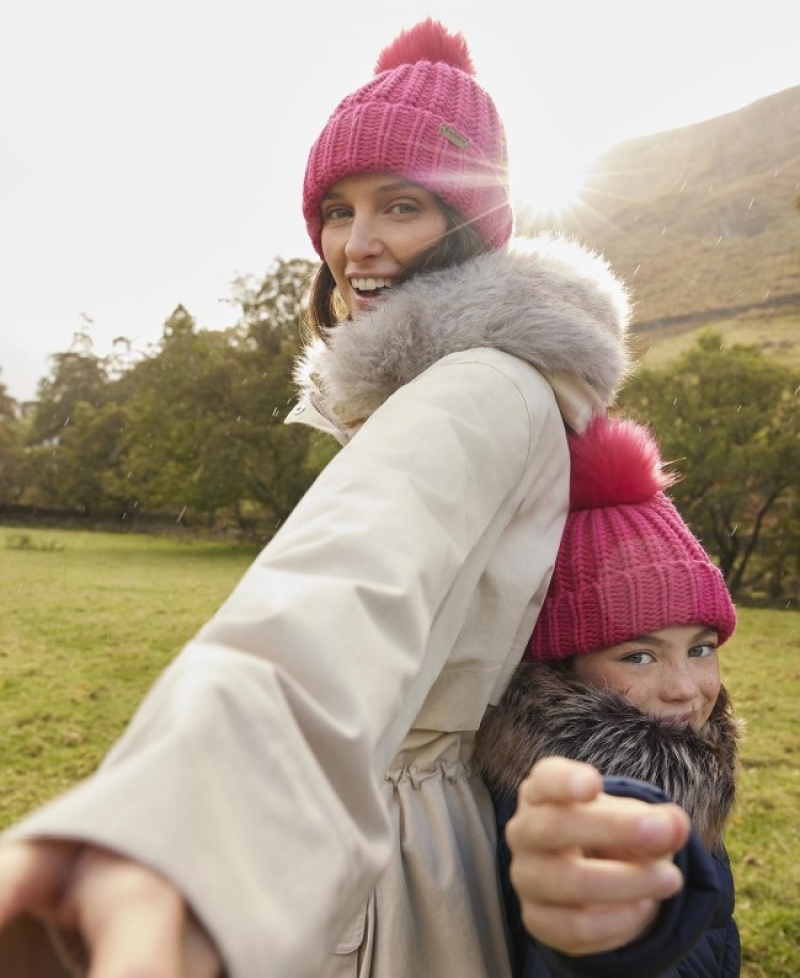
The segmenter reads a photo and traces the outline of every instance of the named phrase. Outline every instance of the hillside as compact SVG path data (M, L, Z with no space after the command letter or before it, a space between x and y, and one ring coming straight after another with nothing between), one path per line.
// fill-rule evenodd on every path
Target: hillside
M797 340L795 353L800 356L800 210L792 204L800 195L800 85L702 123L625 142L593 161L580 202L566 214L519 222L524 226L565 230L604 254L634 290L636 330L673 333L735 318L754 324L777 321L780 347Z

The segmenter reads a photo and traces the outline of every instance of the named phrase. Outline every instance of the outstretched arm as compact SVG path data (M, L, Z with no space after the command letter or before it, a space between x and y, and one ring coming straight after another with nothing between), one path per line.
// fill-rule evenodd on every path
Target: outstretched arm
M645 934L656 918L662 901L676 894L682 886L682 874L673 862L673 855L687 843L690 830L689 818L681 808L671 804L651 805L633 798L613 797L602 792L602 778L592 766L560 758L548 758L535 764L519 791L517 811L507 825L506 836L512 854L511 879L519 897L523 921L530 934L541 943L571 955L595 954L628 944Z
M114 946L126 939L132 917L118 898L104 906L94 860L84 889L75 876L82 841L128 856L171 881L211 935L229 973L237 978L262 978L265 952L274 973L287 977L314 974L367 897L389 857L393 836L381 786L384 773L459 640L467 617L479 613L474 589L513 521L544 544L526 566L529 583L516 589L517 610L497 626L510 633L485 654L483 683L499 684L519 619L556 553L567 486L563 424L549 383L525 363L498 351L481 350L446 358L391 396L322 473L222 607L161 676L96 775L10 829L9 839L74 839L66 866L40 848L27 868L0 862L0 924L24 908L52 911L56 891L79 888L77 922L83 931L98 912L102 927L85 935L94 959L114 934ZM136 956L163 937L137 928ZM170 930L168 960L183 942L183 924ZM145 962L136 976L174 978L172 973L144 971ZM480 717L481 701L467 707ZM14 864L22 850L9 850Z
M217 978L221 970L219 958L177 891L160 875L99 848L72 843L22 841L0 845L0 930L22 913L33 913L57 928L72 930L77 941L79 932L91 960L91 978L110 978L133 973L144 978ZM2 959L15 970L8 978L21 978L35 970L39 976L52 960L55 969L47 974L71 974L71 970L57 971L55 954L50 958L40 942L21 942L17 951L8 948ZM13 929L1 939L14 941Z

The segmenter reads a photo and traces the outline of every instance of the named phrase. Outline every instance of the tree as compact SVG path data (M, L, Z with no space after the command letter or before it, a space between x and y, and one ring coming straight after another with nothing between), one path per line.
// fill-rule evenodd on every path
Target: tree
M310 262L277 260L261 282L242 278L234 284L234 297L243 312L236 327L222 332L199 330L184 308L179 306L165 323L160 348L121 378L128 415L124 487L116 485L116 493L135 497L140 510L156 510L212 522L232 521L268 537L285 518L310 483L307 431L282 424L293 396L292 368L299 349L299 318L311 267Z
M17 417L17 403L8 393L6 385L0 381L0 505L18 504L26 483L24 458L19 421Z
M165 321L159 345L134 361L128 344L121 339L111 357L101 360L93 355L90 338L78 333L69 352L52 357L52 372L41 384L29 442L41 501L87 512L155 513L214 523L234 521L263 538L272 534L291 511L329 455L305 428L282 423L294 397L293 366L300 349L300 316L313 265L305 261L275 261L262 280L240 279L234 285L234 299L242 311L237 325L225 331L200 330L190 313L180 304Z
M660 438L665 458L676 460L684 478L670 491L679 509L707 548L718 561L732 594L771 591L774 599L778 565L782 566L780 592L797 586L786 578L787 561L782 557L784 533L790 513L797 504L797 488L800 483L800 440L798 436L798 372L768 357L755 347L735 345L725 349L718 333L707 333L667 370L641 370L627 386L619 401L632 416L651 425Z
M208 520L221 508L235 506L240 490L240 461L232 430L235 424L229 394L236 386L238 369L235 345L227 332L199 330L182 305L165 321L161 345L156 353L138 363L119 381L125 393L127 424L125 439L125 470L109 481L117 495L136 500L139 510L190 514Z
M272 533L289 514L331 453L320 449L312 433L303 426L284 424L284 419L296 394L293 378L294 365L301 348L301 318L309 282L315 265L299 258L291 261L276 259L262 280L239 279L234 288L234 296L242 311L238 327L242 353L240 361L242 372L238 389L240 410L237 436L249 446L243 471L250 500L257 506L262 524Z
M115 507L115 501L107 498L104 481L106 469L118 461L124 422L124 411L114 401L116 386L109 378L108 361L95 356L91 339L87 333L77 332L68 351L51 356L51 372L39 384L37 402L26 431L27 459L33 501L87 513L106 512Z
M315 264L302 259L286 260L276 259L268 269L263 279L257 280L250 276L239 277L233 284L234 300L242 310L240 325L251 344L273 352L285 351L287 342L293 354L299 350L300 322L308 288Z
M74 418L75 407L80 401L97 408L106 401L108 392L108 380L104 361L93 353L92 341L86 333L76 333L69 351L50 356L51 370L50 375L39 382L37 404L33 417L29 437L31 443L36 444L57 439Z
M119 485L119 480L110 479L110 473L120 465L125 446L126 412L123 406L110 402L97 407L80 400L73 406L70 424L65 426L56 444L40 444L32 449L30 463L34 472L40 501L60 508L79 512L85 515L103 513L119 515L126 510L126 499L113 495L113 488Z

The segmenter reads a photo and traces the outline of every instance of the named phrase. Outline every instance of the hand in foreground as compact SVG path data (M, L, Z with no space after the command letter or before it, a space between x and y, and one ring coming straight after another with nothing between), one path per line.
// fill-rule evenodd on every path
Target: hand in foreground
M519 897L525 927L539 942L570 955L597 953L617 948L642 936L653 923L661 901L680 891L683 877L671 859L687 842L691 823L680 806L669 804L652 805L632 798L611 797L602 792L602 778L592 766L562 758L548 758L538 762L520 788L517 811L507 825L506 836L512 854L511 879Z
M221 973L220 959L200 926L189 913L181 895L160 875L107 851L70 842L26 841L0 844L0 930L19 914L30 912L60 927L79 931L91 959L90 978L116 978L134 974L139 978L217 978Z

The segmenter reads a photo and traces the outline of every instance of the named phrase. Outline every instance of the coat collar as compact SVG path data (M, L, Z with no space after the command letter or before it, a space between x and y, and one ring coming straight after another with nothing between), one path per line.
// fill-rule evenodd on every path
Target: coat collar
M397 390L447 354L480 347L493 347L524 359L548 376L567 420L580 429L587 421L586 403L610 404L629 367L626 337L630 308L626 290L603 259L564 237L538 236L530 238L517 237L502 249L486 253L456 267L417 276L397 289L372 313L359 315L332 330L325 344L318 340L306 347L296 366L295 377L301 392L301 403L287 421L298 420L309 403L319 416L314 425L347 436Z
M497 800L511 800L533 764L544 756L563 756L590 763L605 775L632 778L655 785L687 811L700 838L712 850L721 845L723 828L734 804L737 747L744 725L732 716L727 693L723 688L706 726L698 733L646 715L616 691L589 686L545 664L525 662L518 667L500 704L488 712L477 735L475 761Z

